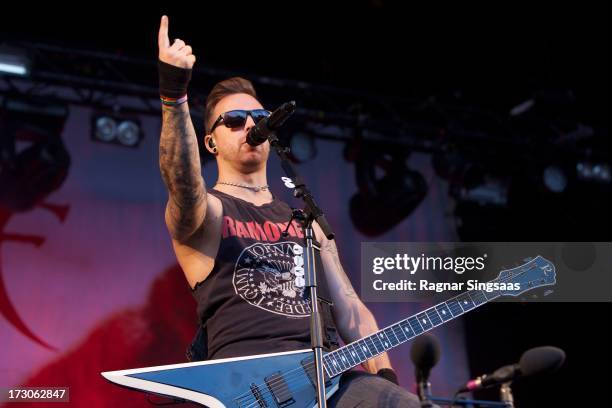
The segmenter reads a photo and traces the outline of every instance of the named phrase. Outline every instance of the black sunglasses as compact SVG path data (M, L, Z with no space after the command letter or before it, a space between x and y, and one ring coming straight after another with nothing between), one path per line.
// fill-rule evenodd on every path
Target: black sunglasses
M210 135L222 121L224 125L229 128L236 128L243 127L245 124L249 115L250 115L255 123L257 123L261 120L269 116L271 112L267 110L263 109L256 109L252 110L234 110L226 112L220 115L215 122L209 132Z

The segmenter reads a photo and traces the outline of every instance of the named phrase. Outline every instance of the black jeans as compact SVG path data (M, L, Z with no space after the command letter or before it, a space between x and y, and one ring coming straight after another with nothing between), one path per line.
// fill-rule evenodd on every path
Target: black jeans
M362 408L397 407L420 408L420 402L417 396L387 380L376 375L360 371L352 371L342 375L340 382L338 391L328 399L327 406L331 408L352 408L357 407Z

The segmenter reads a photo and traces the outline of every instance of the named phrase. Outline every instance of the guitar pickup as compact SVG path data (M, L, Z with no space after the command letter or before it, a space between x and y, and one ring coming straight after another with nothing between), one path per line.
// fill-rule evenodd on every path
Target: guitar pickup
M301 361L301 364L309 379L314 389L316 389L316 379L315 364L314 359L308 358ZM331 385L331 382L324 370L325 386Z
M284 378L279 371L265 378L265 382L272 394L277 405L281 408L288 406L295 402Z

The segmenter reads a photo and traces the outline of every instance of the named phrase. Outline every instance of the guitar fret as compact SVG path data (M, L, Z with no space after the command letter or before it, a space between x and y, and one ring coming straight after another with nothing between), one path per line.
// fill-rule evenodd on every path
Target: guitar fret
M356 365L357 364L349 348L347 347L345 348L343 348L343 352L348 362L351 367Z
M360 356L362 361L366 361L369 357L366 351L368 349L364 350L363 348L364 348L363 344L361 344L357 343L356 347Z
M462 293L454 298L431 307L368 336L347 345L324 356L324 368L329 377L335 376L376 356L429 330L455 318L474 308L486 303L490 300L500 296L500 292L471 291Z
M328 360L326 357L329 356L329 352L328 354L323 356L323 367L326 375L329 377L333 376L331 368L329 365ZM311 362L313 366L313 371L314 369L314 360Z
M360 361L361 362L368 360L366 355L362 350L360 344L359 346L359 342L355 342L357 343L353 343L353 349L357 354Z
M324 366L326 366L328 373L330 376L334 376L338 373L333 366L333 365L331 361L332 357L332 353L328 353L323 357L324 361Z
M330 376L335 376L377 355L413 338L426 331L458 316L468 310L486 302L486 296L481 292L478 297L475 291L474 302L467 292L460 296L439 304L355 342L347 345L324 356L324 365L327 372Z
M373 353L368 344L366 340L369 338L367 337L362 340L362 349L364 353L369 358L373 357L376 353Z
M344 371L345 368L340 357L336 352L333 357L336 362L336 367L338 367L339 371L340 372Z
M392 347L390 341L384 332L379 332L378 335L379 340L381 341L381 345L383 346L385 351Z
M453 318L452 313L446 304L447 303L440 303L436 308L436 309L444 322L448 321L449 320Z
M421 313L417 315L418 320L422 327L424 331L426 331L432 328L433 326L426 313Z
M487 301L488 301L492 300L499 296L499 291L493 291L491 292L484 292Z
M340 349L339 352L339 356L342 363L344 367L342 367L347 369L351 367L350 361L346 358L345 351L342 349Z
M365 358L360 355L359 352L359 347L354 344L349 344L348 346L354 359L354 361L356 361L355 365L357 365L366 360L365 359Z
M458 297L459 303L462 308L464 311L468 311L474 308L474 305L472 301L467 293L464 293Z
M334 374L333 375L331 369L324 361L323 365L325 372L325 373L328 377L332 377ZM314 363L313 361L313 365L314 366ZM313 367L313 369L315 368Z
M492 300L500 296L501 296L501 292L498 290L494 290L496 291L488 292L484 292L484 294L487 300L488 301ZM500 282L496 279L491 282Z
M454 298L446 302L450 310L453 315L453 317L459 316L459 315L463 314L463 310L456 299L457 298Z
M487 302L489 298L496 297L500 294L517 296L536 287L555 285L555 266L548 261L539 256L534 261L527 264L538 264L528 271L526 266L502 271L497 280L521 285L522 289L504 288L494 293L479 291L467 292L439 304L431 305L407 318L331 352L323 352L323 369L327 380L333 379L336 386L340 375L352 367L417 336ZM245 360L256 358L261 359L259 366L252 374L254 378L244 379L244 387L232 387L229 383L210 390L211 397L219 396L229 405L236 407L256 406L285 407L292 404L302 406L309 400L311 405L315 404L312 385L317 383L314 367L314 352L301 354L269 356L244 356ZM179 368L171 366L131 370L129 376L137 380L152 381L158 384L168 370L173 370L171 381L178 390L190 387L189 382L189 367ZM212 367L219 370L217 377L221 381L221 373L238 367L241 361L231 362L232 367L224 366ZM119 383L126 374L118 372L109 373L111 381ZM245 366L252 365L251 360L244 362ZM294 367L288 367L293 362ZM229 388L242 388L234 390Z
M402 333L406 335L407 339L408 340L414 337L415 335L414 331L409 323L408 319L407 319L399 323L402 328Z
M442 319L438 313L437 312L435 308L431 308L427 310L426 310L425 314L427 315L430 321L431 323L432 321L433 326L437 326L441 324L442 323Z
M345 353L348 357L346 358L349 360L351 367L353 367L360 363L359 362L359 361L354 353L350 348L351 347L345 347Z
M412 317L408 319L408 320L413 331L415 335L418 335L424 332L424 331L422 327L416 317Z
M343 360L342 357L341 351L337 351L334 356L338 364L342 371L343 371L349 368L348 367Z
M341 372L341 368L339 367L334 355L332 354L330 357L331 363L331 367L333 371L333 375L339 374Z
M401 323L399 323L392 326L394 329L394 333L400 342L404 342L408 340L408 337L405 333L404 335L404 331L401 325ZM403 339L399 336L403 336Z
M385 348L384 347L383 342L379 337L380 333L376 332L378 333L375 333L370 336L377 349L377 351L384 352Z
M375 351L373 354L376 355L382 352L379 349L377 346L376 341L376 337L371 335L366 338L366 342L368 339L372 345L373 346Z
M368 354L369 354L369 357L372 357L376 355L377 353L376 349L371 341L370 336L368 336L363 339L363 341L365 346Z
M390 340L390 343L393 345L391 346L395 346L401 343L395 334L393 326L391 326L383 331L385 332L385 333ZM392 338L391 338L389 334L392 334ZM395 343L393 343L393 339L395 339Z
M486 303L487 300L485 294L481 291L474 291L473 294L472 299L473 299L476 306L479 306L485 303Z

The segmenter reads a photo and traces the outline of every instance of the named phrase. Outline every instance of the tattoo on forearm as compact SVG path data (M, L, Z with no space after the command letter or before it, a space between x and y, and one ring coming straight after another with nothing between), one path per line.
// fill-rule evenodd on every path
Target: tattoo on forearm
M341 264L337 248L333 240L327 240L322 249L330 254L336 267L339 271L342 281L344 293L345 296L357 298L357 295Z
M170 198L168 209L173 225L178 233L182 231L192 231L196 224L201 223L200 214L195 210L205 202L206 194L204 183L201 173L201 167L197 139L186 104L176 107L162 107L163 122L159 150L159 159L161 174L168 189Z
M347 276L343 272L342 277L345 287L345 294L346 296L355 298L358 296L357 295L350 281Z

